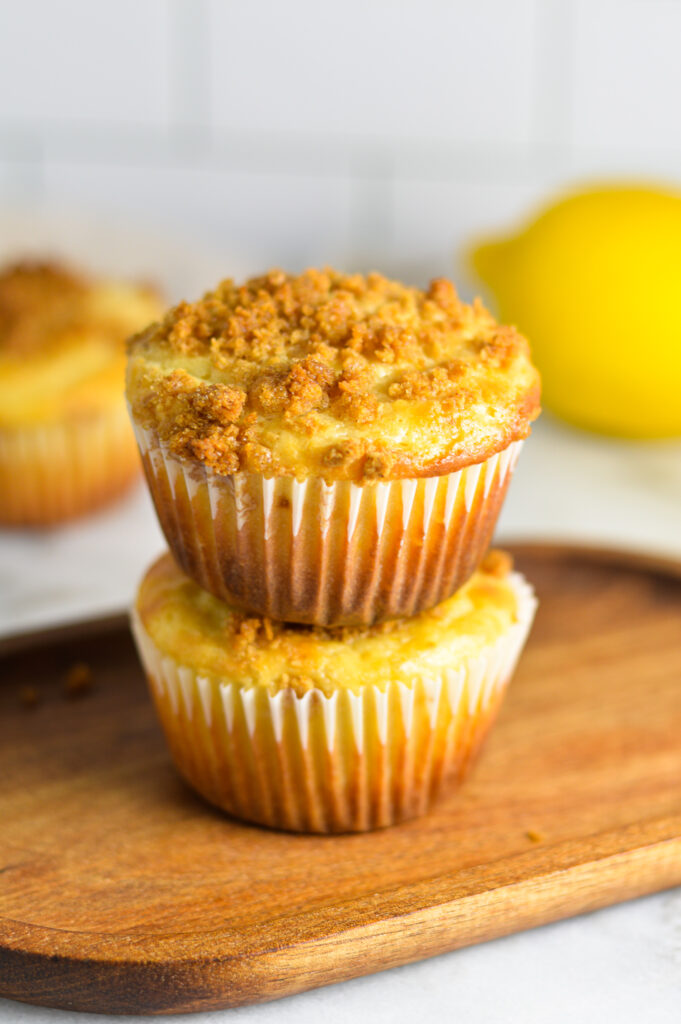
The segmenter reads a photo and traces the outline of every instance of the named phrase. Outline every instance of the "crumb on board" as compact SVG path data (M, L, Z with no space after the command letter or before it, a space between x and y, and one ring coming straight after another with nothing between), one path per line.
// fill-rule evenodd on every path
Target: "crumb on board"
M93 675L91 667L86 662L77 662L72 665L67 672L65 677L64 688L65 695L69 698L74 699L84 695L93 687Z
M33 709L40 703L41 697L40 693L35 686L27 685L20 688L19 693L19 698L21 705L27 709Z
M532 829L528 829L525 834L527 839L534 843L539 843L543 841L545 837L542 833L536 830Z
M508 553L499 549L491 548L487 552L482 561L480 567L486 574L499 578L505 578L513 569L513 561L512 556Z

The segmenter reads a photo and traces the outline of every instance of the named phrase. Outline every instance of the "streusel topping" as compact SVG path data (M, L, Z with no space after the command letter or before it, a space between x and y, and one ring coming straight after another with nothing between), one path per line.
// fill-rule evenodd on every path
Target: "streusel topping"
M174 455L197 460L221 474L247 470L272 475L321 475L328 479L388 479L445 472L485 458L526 434L538 411L538 375L530 361L527 342L514 328L500 326L478 301L469 306L460 300L451 281L436 279L426 292L377 275L344 275L328 269L291 276L278 269L239 285L227 279L197 302L178 304L162 320L131 340L127 389L135 420L155 432Z

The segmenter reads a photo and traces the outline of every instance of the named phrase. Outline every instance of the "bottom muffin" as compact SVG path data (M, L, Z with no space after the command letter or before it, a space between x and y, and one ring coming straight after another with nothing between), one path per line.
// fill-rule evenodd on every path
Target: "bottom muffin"
M528 633L536 606L532 588L511 566L509 557L495 551L456 594L428 612L370 627L333 630L285 624L247 616L205 592L179 570L168 553L149 569L141 584L132 617L134 634L168 744L180 773L205 798L236 817L281 829L315 832L361 831L393 824L424 812L442 787L462 780L491 724Z

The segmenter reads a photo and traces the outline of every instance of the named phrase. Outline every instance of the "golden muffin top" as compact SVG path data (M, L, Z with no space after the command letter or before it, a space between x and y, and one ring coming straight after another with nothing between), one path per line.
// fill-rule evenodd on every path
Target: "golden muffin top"
M57 263L17 263L0 271L0 426L8 427L88 416L122 397L124 382L125 343L128 336L159 316L162 310L157 294L150 287L106 281L92 281Z
M539 377L531 362L527 342L513 327L500 326L479 302L463 304L449 280L435 279L426 292L379 276L345 275L329 269L291 276L278 269L239 285L227 279L197 302L178 304L163 319L132 339L129 348L128 395L136 422L151 430L179 457L195 459L223 475L243 470L272 475L321 476L326 479L381 480L445 473L485 459L526 434L539 409Z
M345 627L337 629L290 625L240 612L209 594L181 572L169 554L164 555L149 569L138 591L136 609L144 627L161 654L210 677L236 682L244 686L261 685L275 690L291 686L299 695L315 687L329 695L339 687L355 691L368 681L379 685L393 681L412 682L414 675L460 666L463 660L477 655L503 635L517 621L518 597L510 557L501 552L491 552L478 570L456 594L434 608L407 619L399 619L366 627Z

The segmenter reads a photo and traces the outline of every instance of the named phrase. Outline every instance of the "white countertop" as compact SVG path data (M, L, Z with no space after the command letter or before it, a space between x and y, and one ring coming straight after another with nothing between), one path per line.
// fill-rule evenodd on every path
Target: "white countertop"
M205 1021L288 1022L391 1022L456 1020L464 1024L548 1024L609 1024L664 1024L681 1020L681 889L408 966L262 1006L202 1015ZM631 547L681 557L681 443L631 444L596 439L562 428L544 416L522 454L500 525L501 538L568 539ZM120 609L128 603L141 571L164 546L143 487L114 509L69 528L39 535L20 532L0 534L0 634ZM20 1022L103 1021L102 1017L42 1009L0 1000L0 1021L15 1024Z

